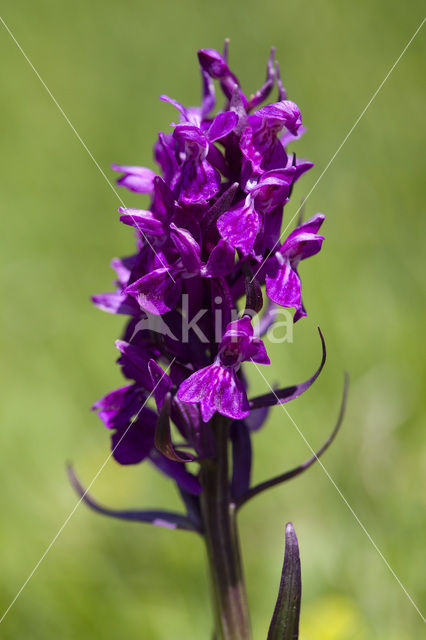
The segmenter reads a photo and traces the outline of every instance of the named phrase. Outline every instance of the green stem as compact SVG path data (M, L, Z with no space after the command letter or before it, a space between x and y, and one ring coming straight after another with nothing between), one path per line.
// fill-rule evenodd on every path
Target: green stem
M202 508L206 542L212 585L216 625L217 640L250 640L251 634L247 598L243 576L236 520L236 511L230 495L228 472L228 436L229 422L221 417L211 422L216 437L217 453L215 458L204 461L201 468L202 498Z

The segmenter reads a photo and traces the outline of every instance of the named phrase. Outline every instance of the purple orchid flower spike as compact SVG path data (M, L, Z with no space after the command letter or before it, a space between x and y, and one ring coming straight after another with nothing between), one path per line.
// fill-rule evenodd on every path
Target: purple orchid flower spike
M281 244L281 228L294 185L314 165L294 152L298 140L305 131L298 105L287 98L273 48L267 62L265 82L255 93L245 93L228 61L228 40L223 55L213 48L198 51L202 85L201 105L189 107L163 94L160 99L176 109L172 130L159 133L153 149L157 170L133 165L111 165L120 174L118 185L149 198L149 203L119 209L121 223L132 228L136 244L134 255L112 261L116 276L112 292L93 296L94 305L106 312L129 316L120 340L116 341L119 365L127 384L103 396L93 407L108 430L113 458L120 466L148 462L175 485L186 509L182 514L155 509L145 511L107 508L90 497L70 470L70 479L81 500L98 513L131 521L147 522L167 528L199 532L206 542L215 597L215 637L219 640L251 640L251 631L237 532L236 511L253 497L306 471L327 449L337 434L343 417L344 401L336 427L315 456L294 468L251 486L251 474L256 434L277 406L295 400L311 387L324 367L326 357L325 342L320 331L322 356L315 372L302 383L267 389L260 395L252 394L244 369L250 364L270 364L265 345L281 307L294 308L294 322L307 315L302 302L299 262L320 252L324 237L318 233L325 217L319 213L302 223ZM285 599L300 592L297 574L297 542L292 527L288 532L283 582L268 638L296 638L299 611L289 611ZM265 104L275 86L278 91L277 103ZM217 89L225 98L215 114Z
M249 406L243 382L238 376L238 371L242 362L249 360L261 364L270 364L263 342L254 336L253 328L249 316L244 317L229 324L220 344L219 351L214 363L194 373L180 385L178 392L178 398L183 401L191 403L200 403L201 413L204 421L208 422L216 411L225 416L236 419L241 419L249 415Z

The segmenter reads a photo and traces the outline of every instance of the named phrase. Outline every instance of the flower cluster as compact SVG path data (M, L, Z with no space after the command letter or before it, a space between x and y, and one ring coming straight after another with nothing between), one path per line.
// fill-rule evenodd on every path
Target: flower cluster
M297 180L314 165L287 149L304 131L299 107L285 96L273 50L268 61L266 82L252 97L245 96L224 55L210 48L198 51L202 82L202 106L186 107L165 95L160 98L177 110L169 132L159 134L153 153L160 170L159 176L151 169L135 166L112 165L121 175L117 185L150 197L149 210L120 208L121 221L135 229L138 252L123 259L114 259L112 265L117 274L116 292L94 296L93 302L106 312L123 314L130 317L122 339L115 343L120 353L118 361L129 384L108 394L93 406L112 433L113 455L120 464L135 464L146 458L175 479L181 489L194 495L200 490L197 477L188 472L185 462L210 456L213 445L209 423L216 412L233 420L234 438L260 426L270 405L290 401L311 385L319 370L305 383L249 400L241 362L270 363L261 336L255 335L252 322L254 315L263 311L261 326L266 329L275 305L294 309L294 322L306 315L298 270L300 261L319 252L324 238L318 233L325 217L319 213L293 230L283 242L280 236L284 210ZM215 85L224 93L224 108L213 115L216 104ZM182 317L190 322L197 318L197 329L183 334ZM260 108L276 85L278 89L278 101ZM172 443L170 420L179 436L179 446ZM154 331L155 319L160 320L161 331ZM263 309L262 286L267 299Z

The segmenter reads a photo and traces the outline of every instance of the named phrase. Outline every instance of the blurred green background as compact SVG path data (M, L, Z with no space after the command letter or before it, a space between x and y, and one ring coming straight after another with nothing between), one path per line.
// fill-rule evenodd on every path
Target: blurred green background
M424 321L424 148L423 144L425 30L413 43L307 202L307 214L326 212L324 251L301 268L309 316L295 326L294 343L271 347L273 366L261 370L270 382L293 383L309 376L320 359L320 347L315 326L319 323L326 337L329 355L326 369L312 390L287 408L313 447L319 446L332 428L338 409L345 368L351 375L350 401L342 433L322 461L334 480L420 608L426 608L425 554L425 451L422 419L425 382ZM72 460L83 483L88 484L108 454L109 438L100 421L89 411L92 402L121 382L113 343L124 322L91 307L90 294L110 290L109 258L133 251L133 234L117 220L118 201L2 25L0 28L2 102L0 108L2 152L0 157L2 322L0 334L2 359L0 454L0 616L9 604L77 502L65 475L65 460ZM289 220L420 23L424 6L420 1L362 0L356 3L340 0L175 2L18 0L4 5L3 18L111 181L110 162L152 166L151 149L156 133L167 128L173 111L157 99L164 92L189 105L200 99L196 48L221 46L225 36L231 37L231 63L248 94L261 84L270 45L275 44L289 98L299 103L308 132L296 148L317 165L299 184L286 211ZM104 519L80 506L1 625L0 637L9 639L140 638L147 640L210 638L211 618L202 542L190 534ZM303 567L302 640L407 640L423 636L422 620L319 465L304 476L253 501L241 512L240 525L255 639L265 638L279 583L285 521L293 520L299 537ZM179 502L172 486L147 465L124 469L110 461L93 487L93 495L112 506L175 507ZM296 464L311 454L285 413L276 407L265 430L256 435L255 478L259 480ZM267 388L255 370L250 377L258 392ZM142 200L120 191L127 204L136 206Z

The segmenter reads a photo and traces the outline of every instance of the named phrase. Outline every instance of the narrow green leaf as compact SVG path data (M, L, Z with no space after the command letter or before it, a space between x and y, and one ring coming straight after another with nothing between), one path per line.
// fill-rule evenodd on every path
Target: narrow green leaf
M275 608L268 633L267 640L297 640L299 636L299 625L301 594L301 575L299 551L297 538L292 523L286 524L285 543L285 555L278 596Z

